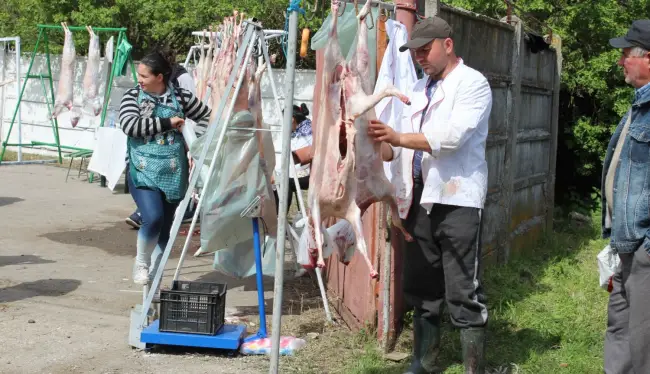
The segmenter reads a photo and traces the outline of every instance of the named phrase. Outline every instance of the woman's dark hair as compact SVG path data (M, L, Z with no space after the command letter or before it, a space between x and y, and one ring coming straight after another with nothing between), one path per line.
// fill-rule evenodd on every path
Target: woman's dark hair
M163 76L164 85L168 85L173 72L173 66L167 58L160 51L155 51L148 54L141 59L140 63L148 66L152 73L157 76L157 75L162 74Z
M308 108L305 103L303 103L299 106L295 105L293 105L293 116L297 123L299 124L305 120L306 120L310 112Z

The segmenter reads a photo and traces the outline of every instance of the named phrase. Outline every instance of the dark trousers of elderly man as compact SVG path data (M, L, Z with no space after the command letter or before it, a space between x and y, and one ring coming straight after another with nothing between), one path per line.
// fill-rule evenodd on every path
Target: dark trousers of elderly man
M605 341L604 372L608 374L650 374L650 52L650 20L639 20L632 23L627 35L609 40L611 45L622 50L618 63L623 69L626 82L635 88L635 95L630 108L617 127L608 145L602 176L602 219L603 237L609 238L611 247L618 252L620 264L613 277L613 288L609 298L607 327Z

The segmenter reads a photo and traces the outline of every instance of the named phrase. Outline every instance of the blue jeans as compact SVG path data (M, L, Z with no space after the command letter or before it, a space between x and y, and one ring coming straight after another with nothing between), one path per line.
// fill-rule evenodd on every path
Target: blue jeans
M160 255L168 243L171 227L173 223L175 212L180 203L170 203L165 200L164 194L160 191L147 188L136 188L129 174L128 180L130 193L135 201L142 218L142 225L138 231L136 265L140 264L148 266L151 273L156 271L159 261Z

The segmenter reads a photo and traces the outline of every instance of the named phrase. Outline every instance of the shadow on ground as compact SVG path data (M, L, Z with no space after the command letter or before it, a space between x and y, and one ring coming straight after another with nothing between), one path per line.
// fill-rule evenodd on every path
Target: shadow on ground
M314 309L319 309L323 307L322 300L314 272L298 278L293 277L293 271L287 271L285 277L283 297L283 315L299 315L307 310ZM199 277L196 281L226 283L229 290L234 288L243 287L243 291L257 291L256 278L253 276L242 279L233 278L216 271L212 271ZM259 307L256 305L240 306L236 307L230 315L235 317L256 316L259 314ZM266 292L273 291L274 287L274 277L263 276L263 287ZM265 311L267 315L272 314L273 306L273 299L265 299ZM292 269L293 264L287 262L284 269Z
M103 228L87 228L48 233L40 236L62 244L96 248L113 255L124 256L134 256L136 252L137 231L123 222L119 222ZM173 259L179 258L187 236L178 234L176 241L170 257ZM188 252L188 256L193 255L200 245L200 237L195 234L192 238ZM186 226L181 226L182 230Z
M4 266L15 265L22 265L41 264L54 263L55 261L44 259L39 256L31 255L18 255L14 256L0 256L0 267Z
M1 207L13 204L19 202L24 201L24 199L15 197L6 197L0 196L0 207Z
M80 286L81 281L74 279L42 279L31 282L26 282L0 289L0 302L4 303L13 302L39 296L56 297L64 295L74 291Z

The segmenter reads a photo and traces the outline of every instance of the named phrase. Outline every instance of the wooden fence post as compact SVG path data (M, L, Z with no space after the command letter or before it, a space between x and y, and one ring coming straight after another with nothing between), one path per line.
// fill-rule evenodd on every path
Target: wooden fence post
M559 111L559 98L561 83L562 59L562 42L560 37L551 33L551 44L556 54L556 66L554 80L553 93L552 116L550 134L550 155L548 176L546 188L546 193L547 199L546 204L547 208L546 225L546 230L550 232L553 228L555 180L556 176L556 165L558 141Z
M504 159L504 173L501 182L501 193L500 203L503 207L504 217L504 224L498 240L498 264L506 264L510 256L511 246L511 228L513 204L515 172L514 163L516 161L517 137L519 124L521 116L521 87L523 64L523 48L522 25L521 21L518 17L513 17L512 22L515 29L513 35L513 47L511 63L509 88L507 94L507 128L506 132L507 136Z

